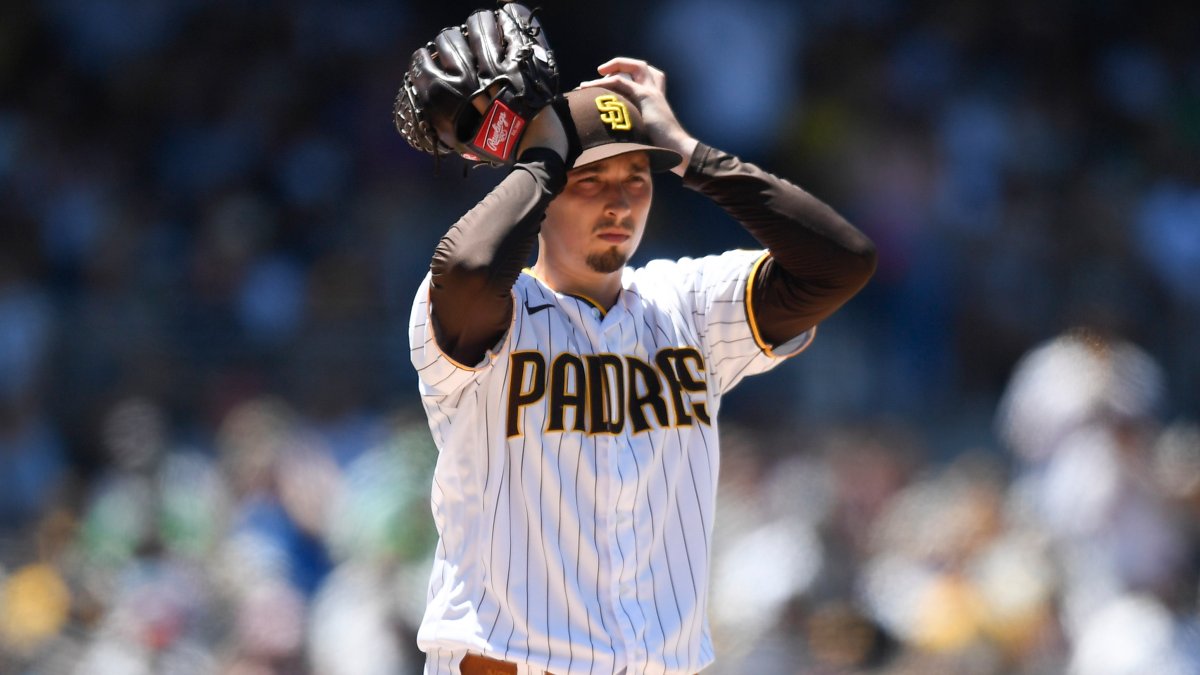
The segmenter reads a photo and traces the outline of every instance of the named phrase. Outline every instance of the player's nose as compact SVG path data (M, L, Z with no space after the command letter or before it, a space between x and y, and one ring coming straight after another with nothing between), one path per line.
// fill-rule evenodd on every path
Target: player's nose
M631 200L625 189L618 185L611 187L607 190L605 205L605 213L611 217L623 217L631 212Z

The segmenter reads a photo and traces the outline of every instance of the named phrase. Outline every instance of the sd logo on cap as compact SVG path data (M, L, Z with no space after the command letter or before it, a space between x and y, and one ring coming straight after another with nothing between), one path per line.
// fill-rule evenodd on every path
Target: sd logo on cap
M651 170L656 172L670 170L682 161L682 157L675 151L656 146L651 142L639 110L630 100L611 90L598 87L589 87L568 92L564 96L570 115L568 120L562 108L558 108L560 118L569 137L577 138L579 154L570 168L574 168L631 151L643 151L647 153Z

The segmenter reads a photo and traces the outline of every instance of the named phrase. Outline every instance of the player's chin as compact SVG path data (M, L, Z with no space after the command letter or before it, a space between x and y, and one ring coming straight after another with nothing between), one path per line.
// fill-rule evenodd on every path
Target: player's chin
M629 252L624 249L628 248L624 246L613 246L602 251L589 254L587 258L587 264L594 271L606 274L616 272L623 268L627 262L629 257Z

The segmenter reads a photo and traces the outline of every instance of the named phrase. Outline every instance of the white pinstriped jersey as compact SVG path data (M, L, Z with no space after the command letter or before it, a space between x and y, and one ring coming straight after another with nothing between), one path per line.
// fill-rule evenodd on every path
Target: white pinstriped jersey
M499 344L473 367L457 364L438 348L428 324L428 276L416 295L410 327L412 357L433 436L439 450L430 503L440 535L418 644L429 655L426 673L451 674L466 651L521 664L521 672L551 671L556 675L639 673L676 675L696 673L715 658L705 615L718 462L717 417L722 395L747 375L764 372L809 344L812 329L772 352L757 334L748 306L748 281L766 255L761 251L733 251L705 258L653 261L639 269L625 268L617 303L606 313L584 298L555 292L525 271L515 283L513 323Z

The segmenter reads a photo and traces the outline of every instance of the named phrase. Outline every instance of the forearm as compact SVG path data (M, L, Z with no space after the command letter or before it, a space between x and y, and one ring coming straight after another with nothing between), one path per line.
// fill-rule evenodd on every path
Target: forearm
M875 271L876 257L874 243L828 206L802 189L733 156L701 144L694 151L684 177L685 185L706 195L744 226L770 253L770 257L759 269L752 291L756 322L763 337L773 344L781 344L819 323L833 313L864 286Z
M442 350L461 364L476 364L508 327L512 312L511 289L533 250L547 204L563 189L567 171L560 156L550 150L532 149L524 154L512 172L486 197L453 225L436 247L431 266L430 300L438 343Z

